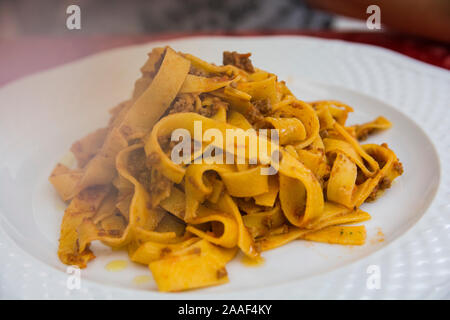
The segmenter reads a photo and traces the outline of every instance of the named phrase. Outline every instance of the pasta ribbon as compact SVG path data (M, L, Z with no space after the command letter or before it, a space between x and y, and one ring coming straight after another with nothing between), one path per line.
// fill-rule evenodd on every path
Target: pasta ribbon
M225 266L227 262L233 258L237 251L236 249L226 249L220 248L204 240L197 242L193 245L163 259L154 261L148 264L160 291L178 291L225 283L229 281Z
M210 92L229 85L234 79L229 80L227 79L202 77L188 74L179 92L182 93L195 93Z

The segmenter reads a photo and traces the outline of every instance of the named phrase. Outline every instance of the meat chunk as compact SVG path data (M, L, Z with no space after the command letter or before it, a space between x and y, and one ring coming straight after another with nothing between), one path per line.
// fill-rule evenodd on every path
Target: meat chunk
M172 150L174 146L179 142L175 141L171 141L171 136L170 134L166 134L158 137L158 141L160 145L162 150L167 153L168 152Z
M150 183L146 185L144 185L147 189L149 191L150 195L157 196L170 190L171 185L172 185L171 181L158 171L156 170L152 170Z
M193 112L194 112L195 106L195 96L193 95L187 94L183 94L176 98L176 99L173 103L169 111L170 114L176 113Z
M377 186L373 189L371 193L366 200L367 202L371 202L376 200L379 194L379 191L382 191L391 187L391 183L393 182L386 177L383 177L379 182Z
M397 161L394 164L394 170L398 172L397 173L400 175L403 174L403 166L401 162Z
M229 104L225 101L224 101L217 97L213 97L211 101L211 103L201 106L197 112L198 113L203 116L207 117L211 117L215 115L222 106L226 110L228 110Z
M143 171L147 169L146 166L146 157L145 153L143 149L137 149L130 153L128 160L127 167L128 171L135 177L138 177L141 173Z
M169 110L169 114L177 113L194 112L206 117L210 117L214 116L221 107L223 107L228 110L229 103L217 97L213 97L209 95L202 95L199 100L198 95L190 94L183 94L176 98ZM203 105L200 103L196 104L197 100L199 102L203 100ZM209 103L204 103L206 98L209 100Z
M258 109L252 104L250 104L244 114L245 118L249 121L250 124L255 125L256 123L261 122L264 118L264 117Z
M240 54L235 51L231 52L227 51L223 51L223 64L226 65L233 65L246 71L252 73L255 71L251 61L249 57L251 56L251 53Z
M244 114L245 118L251 123L249 124L255 125L260 122L264 120L264 117L269 115L272 111L272 107L269 99L262 99L260 100L254 100L249 106Z
M272 108L271 103L269 99L263 99L261 100L257 100L253 101L253 104L258 110L262 115L267 116L272 110Z

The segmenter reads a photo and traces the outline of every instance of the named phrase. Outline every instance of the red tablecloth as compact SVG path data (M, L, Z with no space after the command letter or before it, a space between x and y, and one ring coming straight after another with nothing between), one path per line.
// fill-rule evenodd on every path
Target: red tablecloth
M0 86L8 82L30 74L72 61L91 54L108 49L159 40L163 40L196 35L188 34L171 34L166 35L124 36L95 36L87 37L83 36L57 37L28 37L4 40L0 40ZM253 35L282 34L314 36L323 38L336 39L369 44L384 47L401 53L416 59L450 70L450 45L408 36L385 33L351 32L285 32L281 33L259 32L247 32L236 34L195 34L199 35Z

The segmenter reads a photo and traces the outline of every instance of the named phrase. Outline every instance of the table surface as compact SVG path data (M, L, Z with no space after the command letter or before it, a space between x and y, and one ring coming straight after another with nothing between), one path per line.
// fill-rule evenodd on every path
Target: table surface
M0 39L0 87L9 82L27 75L66 63L104 50L159 40L165 40L190 36L221 35L244 36L283 35L303 35L331 39L339 39L347 41L374 45L393 50L416 59L445 69L450 70L450 45L436 42L415 37L383 32L294 32L256 32L222 33L172 34L155 35L105 36L26 37L11 39Z

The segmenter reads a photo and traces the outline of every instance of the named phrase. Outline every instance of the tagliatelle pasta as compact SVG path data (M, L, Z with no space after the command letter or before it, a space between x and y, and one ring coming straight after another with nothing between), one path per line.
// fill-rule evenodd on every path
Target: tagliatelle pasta
M90 249L90 243L97 240L113 248L126 250L133 262L148 265L160 291L179 291L226 283L228 279L226 265L240 251L250 259L258 259L263 251L273 249L296 240L313 241L346 245L362 245L365 241L365 226L347 226L370 219L370 215L359 208L364 202L373 200L402 173L402 165L386 144L360 144L371 132L389 128L390 122L382 117L361 125L347 126L346 121L351 107L336 101L305 102L297 99L276 75L253 67L248 54L242 55L235 52L224 52L224 65L216 66L191 55L177 52L167 47L154 49L141 69L142 75L136 82L131 98L111 110L111 118L107 127L99 129L74 143L71 149L78 163L78 168L70 168L58 163L49 179L62 199L69 203L62 221L58 253L61 262L83 268L96 256Z

